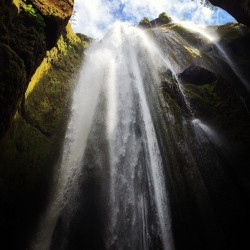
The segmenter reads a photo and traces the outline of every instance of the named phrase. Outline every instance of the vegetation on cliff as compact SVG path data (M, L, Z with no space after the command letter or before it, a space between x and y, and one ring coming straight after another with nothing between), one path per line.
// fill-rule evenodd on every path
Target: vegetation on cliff
M150 28L151 26L151 28L162 25L171 23L172 19L165 13L167 12L163 12L158 16L159 17L155 19L150 21L147 17L145 17L139 22L138 26L141 27L146 28Z
M66 118L70 100L70 94L77 76L77 73L80 66L84 49L89 44L73 33L69 24L59 39L56 46L50 50L36 71L32 78L23 100L18 109L8 131L0 142L0 157L1 161L0 166L0 185L1 189L0 198L2 206L0 212L5 216L5 222L0 222L0 231L2 235L6 235L6 239L11 249L22 249L22 242L25 242L28 232L22 228L31 228L35 223L34 219L45 204L45 200L48 192L53 170L52 166L54 165L59 156L60 144L63 139ZM11 242L12 237L18 238L18 248L15 242ZM14 220L11 219L14 214L16 216Z
M5 0L0 2L0 63L1 67L0 78L0 139L8 128L17 108L23 97L31 78L45 56L47 50L55 46L58 38L67 24L73 9L72 1L60 1L59 5L51 1Z

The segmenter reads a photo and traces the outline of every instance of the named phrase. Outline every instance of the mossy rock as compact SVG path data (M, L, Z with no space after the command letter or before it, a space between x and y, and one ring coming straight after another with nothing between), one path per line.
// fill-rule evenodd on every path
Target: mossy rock
M139 22L138 26L142 28L150 28L151 26L150 20L146 17L145 17Z
M1 78L1 86L0 93L1 97L0 114L2 115L0 129L0 139L8 127L11 120L17 109L17 105L21 100L26 90L29 80L44 57L46 50L44 30L44 27L40 27L36 17L27 12L22 8L18 9L11 1L0 2L1 13L0 11L0 35L1 51L5 50L6 51L1 60L5 60L6 64L5 68L1 74L5 74ZM11 65L7 64L11 62Z
M1 83L1 91L6 90L6 91L0 94L6 100L0 100L5 104L0 106L0 114L5 115L1 119L5 124L0 124L0 137L5 133L11 118L16 111L17 105L22 99L31 78L46 55L46 51L53 48L56 44L60 36L64 31L73 10L73 1L69 0L57 1L15 0L4 0L0 2L0 43L9 47L24 63L24 68L20 72L26 71L26 83L23 84L23 75L18 73L16 75L15 82L12 82L3 86L4 82ZM17 87L14 95L7 95L14 91L13 86ZM14 77L12 75L4 77L10 80ZM80 41L76 35L74 39L78 39ZM17 76L21 77L18 81Z
M37 0L30 0L31 3L45 16L54 16L58 18L59 19L66 19L70 18L73 11L74 0L63 0L57 1Z
M249 129L250 125L250 117L248 111L240 97L231 86L227 84L223 78L220 78L213 83L201 85L185 84L184 87L185 92L195 112L196 116L200 118L204 121L217 127L219 131L223 131L224 135L230 140L235 143L238 142L245 141L247 137L250 141L250 133Z
M169 24L172 20L170 16L168 16L166 12L164 12L160 14L158 18L158 22L160 22L162 24Z
M0 4L0 65L3 70L0 73L0 138L0 185L0 211L2 215L0 222L0 232L3 239L2 246L9 249L27 249L28 242L36 224L36 220L45 205L55 164L59 157L67 113L67 107L70 101L70 90L74 84L74 77L81 63L83 50L88 45L82 42L79 37L74 34L70 27L65 28L68 22L73 5L73 1L60 1L60 3L51 1L38 1L46 6L58 4L59 8L57 14L51 12L46 15L30 1L15 0L13 5L12 0L2 0ZM67 11L64 7L65 2L69 3ZM27 91L31 77L32 81ZM58 43L57 39L63 34Z
M47 45L47 49L50 49L55 46L55 44L59 38L68 23L73 11L73 7L74 1L72 0L51 1L43 0L30 0L30 1L35 8L41 13L44 19L46 26L45 30Z
M0 142L0 201L2 205L0 211L5 220L0 222L0 234L6 236L4 242L8 242L8 249L26 249L28 245L26 241L30 240L31 232L36 223L36 219L42 211L46 203L56 164L59 159L67 121L71 94L71 91L77 78L77 74L82 62L82 56L87 43L81 41L79 37L75 35L69 26L63 33L58 42L56 47L47 52L47 55L33 76L22 102L13 120L9 129ZM12 242L11 238L18 239L18 247L16 242ZM15 220L12 220L12 214L15 214Z
M93 38L92 38L80 33L76 33L76 34L80 39L82 41L87 43L91 43L93 40Z
M26 93L25 101L22 106L22 113L31 123L43 133L48 136L53 136L57 131L63 119L65 120L67 116L67 108L69 103L69 99L74 80L75 75L81 64L83 50L86 46L86 42L82 42L79 37L74 34L70 28L67 28L57 43L57 48L54 48L47 53L47 57L42 63L33 77L29 87Z

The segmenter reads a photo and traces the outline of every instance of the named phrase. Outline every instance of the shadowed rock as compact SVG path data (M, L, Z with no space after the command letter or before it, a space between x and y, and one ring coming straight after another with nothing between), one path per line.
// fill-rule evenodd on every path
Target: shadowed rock
M211 83L215 81L217 79L216 74L202 67L194 65L191 66L183 71L183 72L179 74L179 77L183 83L188 83L197 85L201 85Z
M237 21L246 25L250 26L250 2L247 0L209 0L210 3L221 8L225 10L233 16Z

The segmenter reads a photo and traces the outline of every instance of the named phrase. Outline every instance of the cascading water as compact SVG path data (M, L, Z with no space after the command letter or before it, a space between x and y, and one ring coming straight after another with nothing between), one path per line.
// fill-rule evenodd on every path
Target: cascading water
M190 101L185 94L185 88L178 76L183 70L196 63L214 71L213 60L207 54L205 61L201 56L202 52L188 43L180 34L169 27L157 28L147 32L125 24L116 24L100 42L94 42L87 51L79 79L74 91L71 112L58 171L49 205L32 245L32 250L76 250L80 249L99 250L107 249L132 250L167 250L180 249L229 249L230 244L225 244L221 219L225 228L233 228L224 214L228 207L232 208L228 214L240 211L244 205L238 197L234 195L238 192L227 170L227 164L223 150L224 144L218 133L202 122L200 118L196 117ZM174 237L172 231L172 222L174 226Z
M33 249L54 249L56 238L55 234L59 220L67 212L73 214L77 207L81 187L88 178L96 178L101 174L103 183L98 185L98 191L90 195L98 195L102 201L102 221L105 226L101 233L101 243L97 246L86 241L87 249L160 249L169 250L173 249L170 214L168 204L165 175L162 160L150 107L153 101L151 93L147 93L148 89L159 82L158 69L164 65L154 44L144 32L134 27L123 24L117 24L106 36L102 41L94 44L86 53L85 63L77 86L74 92L71 115L64 144L63 154L60 166L57 183L55 186L52 200L35 241ZM61 249L73 249L66 247L67 243L61 243ZM146 80L150 78L151 82Z

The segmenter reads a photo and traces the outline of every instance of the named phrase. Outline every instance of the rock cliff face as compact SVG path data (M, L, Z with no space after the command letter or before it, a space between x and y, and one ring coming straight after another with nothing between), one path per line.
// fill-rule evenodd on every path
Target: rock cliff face
M81 63L83 51L90 39L83 35L76 36L68 23L73 7L73 1L49 1L2 0L0 4L0 135L0 211L2 215L0 221L0 233L2 237L2 247L8 249L26 249L39 215L42 210L46 200L53 170L52 166L59 157L60 143L63 138L63 133L71 91Z
M18 105L23 97L29 82L35 71L42 61L46 54L46 50L50 49L56 45L57 40L65 27L71 15L73 8L73 1L43 1L3 0L0 4L0 64L1 68L0 77L0 138L5 133L16 110Z
M249 72L250 62L248 45L250 30L247 26L237 23L230 23L225 25L209 27L209 31L218 33L220 38L215 45L203 35L177 24L172 24L160 26L150 31L162 48L169 56L171 64L176 70L177 77L180 81L181 91L176 79L170 71L163 72L161 86L163 97L166 102L165 114L173 114L168 121L163 123L166 129L172 132L161 141L165 148L168 162L166 168L169 175L170 204L171 208L176 249L234 249L250 247L247 234L245 229L250 222L249 210L250 206L249 196L250 186L249 157L250 139L250 117L249 113L250 103L250 76ZM192 121L194 125L200 126L213 146L220 163L214 161L200 148L195 148L195 144L190 133L191 127L186 130L183 116ZM201 163L192 161L185 152L191 152L202 152L205 160ZM169 152L173 147L175 152L172 156ZM160 138L165 133L160 133ZM194 134L194 138L198 135Z
M77 73L82 61L82 55L87 43L74 34L69 24L63 32L55 47L48 51L46 56L36 71L31 80L22 102L12 121L9 129L0 142L0 201L1 205L0 212L4 221L0 220L0 232L3 238L3 244L8 249L26 249L39 213L45 204L53 174L55 161L59 158L60 144L63 139L63 134L67 117L67 112L69 105L71 91L74 86L74 82L77 78ZM12 241L13 237L18 240ZM80 37L87 39L84 35Z
M217 6L225 10L229 13L239 22L244 24L248 26L250 26L250 1L248 0L209 0L209 2L215 6Z

